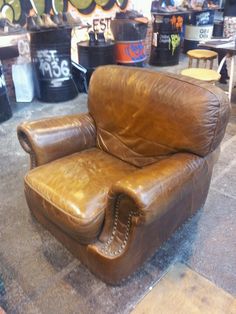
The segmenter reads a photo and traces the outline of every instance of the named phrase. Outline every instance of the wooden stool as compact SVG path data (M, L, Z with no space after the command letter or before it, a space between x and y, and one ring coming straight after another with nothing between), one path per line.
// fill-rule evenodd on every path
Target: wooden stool
M204 81L209 82L215 82L219 80L221 76L218 72L215 71L210 69L200 68L189 68L181 71L181 74L189 77Z
M207 61L210 61L210 69L214 68L213 67L213 63L214 59L216 59L218 55L217 52L209 50L197 49L193 49L195 50L189 50L187 53L187 54L189 58L189 68L193 67L192 66L193 59L196 59L196 67L198 68L201 60L204 61L205 69L207 66Z

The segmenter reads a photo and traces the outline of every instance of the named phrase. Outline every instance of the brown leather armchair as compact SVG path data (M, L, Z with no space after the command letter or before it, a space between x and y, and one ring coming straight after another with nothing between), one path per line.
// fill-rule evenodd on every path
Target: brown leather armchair
M108 283L116 283L133 272L188 218L193 215L195 211L203 206L207 196L213 168L219 145L224 135L229 116L230 107L226 95L218 87L184 77L158 73L151 70L116 66L106 66L97 69L91 78L88 100L89 113L22 123L18 128L19 141L31 158L31 169L25 177L25 192L28 205L36 218L95 274Z

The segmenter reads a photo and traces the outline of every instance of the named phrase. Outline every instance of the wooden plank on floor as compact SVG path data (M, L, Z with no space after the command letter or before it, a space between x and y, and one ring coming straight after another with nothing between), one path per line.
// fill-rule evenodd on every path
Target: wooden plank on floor
M169 271L147 295L141 301L136 307L132 313L133 314L236 314L236 299L231 295L222 289L218 287L213 283L192 270L184 264L178 263L171 267Z

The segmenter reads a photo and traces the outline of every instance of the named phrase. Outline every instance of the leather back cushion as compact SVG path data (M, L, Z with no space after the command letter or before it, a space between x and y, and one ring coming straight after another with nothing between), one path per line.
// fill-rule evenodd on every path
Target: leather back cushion
M118 66L105 66L97 69L93 75L90 84L88 105L90 113L94 119L97 127L97 145L103 150L127 162L140 167L150 164L168 155L178 152L191 152L200 156L205 156L218 146L223 137L229 116L229 104L226 94L215 86L181 76L159 73L151 70Z

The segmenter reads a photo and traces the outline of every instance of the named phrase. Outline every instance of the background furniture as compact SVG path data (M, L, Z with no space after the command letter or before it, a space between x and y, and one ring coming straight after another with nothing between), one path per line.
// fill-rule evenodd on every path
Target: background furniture
M208 192L213 166L218 155L218 147L223 137L229 116L229 102L224 92L211 84L201 83L179 76L158 73L151 70L118 66L105 66L97 69L91 78L88 99L89 113L85 114L53 118L23 123L18 128L18 138L23 148L31 156L31 169L25 177L25 194L30 209L37 219L95 274L105 281L114 284L132 273L188 218L203 206Z
M183 50L185 54L188 50L189 50L197 48L200 41L207 40L211 39L213 31L214 19L214 15L215 11L210 9L204 9L200 11L192 11L185 19L185 30L184 35Z
M226 55L225 56L221 61L218 70L219 74L220 72L222 67L227 58L230 60L230 76L229 81L228 96L230 101L231 99L232 94L235 71L234 72L235 59L236 51L235 40L231 40L226 38L221 38L223 39L215 39L208 41L200 43L200 47L212 49L214 51L218 52L222 52Z
M213 83L219 80L221 76L218 71L212 70L213 64L214 59L216 59L218 54L216 52L208 50L195 49L193 50L188 50L187 54L189 58L189 68L181 71L182 75L186 76L200 80ZM192 68L193 60L196 60L196 64L197 68ZM199 68L200 62L204 64L205 68ZM209 65L210 69L207 69L207 61L209 61Z
M111 21L111 28L115 41L116 63L121 65L132 66L143 67L146 61L147 57L145 46L145 41L147 33L148 25L148 19L142 17L130 18L125 13L121 12L120 14L116 14L116 18Z
M177 12L161 13L152 13L153 19L153 36L151 52L150 61L150 65L163 66L167 66L176 65L179 63L179 59L181 43L181 33L183 29L183 25L184 15L188 13L184 12Z
M220 79L221 75L216 71L210 69L194 68L188 68L181 71L181 75L188 76L188 77L200 80L211 83L217 82Z
M19 55L18 49L16 45L2 45L4 46L0 46L0 123L5 121L11 118L12 116L12 111L10 105L9 98L7 92L7 88L5 79L2 65L1 60L5 60L11 58L18 57Z
M99 66L111 64L115 64L116 62L115 51L115 44L113 41L109 40L98 44L94 43L92 46L89 41L81 42L80 41L77 45L78 49L78 58L81 65L86 68L87 72L86 77L87 75L87 83L88 85L92 74L97 67Z
M209 68L212 69L214 60L217 58L218 54L215 52L210 50L202 49L194 49L188 51L187 54L189 58L189 68L192 68L193 66L193 61L196 60L196 67L198 68L200 64L200 62L203 62L206 69L207 65L207 61L209 61Z
M9 99L7 93L6 84L4 75L1 62L0 60L0 123L5 121L11 118L12 114L12 111L10 106Z
M36 93L39 100L53 103L67 101L74 98L78 95L78 90L72 77L71 54L71 28L64 28L62 29L56 28L54 29L42 30L30 33L30 47L35 76Z

